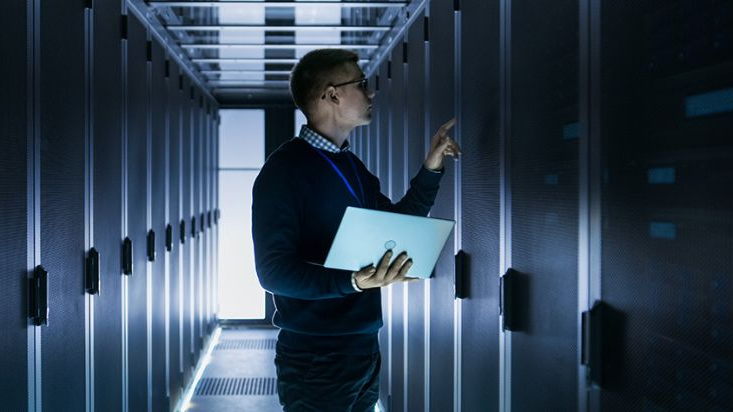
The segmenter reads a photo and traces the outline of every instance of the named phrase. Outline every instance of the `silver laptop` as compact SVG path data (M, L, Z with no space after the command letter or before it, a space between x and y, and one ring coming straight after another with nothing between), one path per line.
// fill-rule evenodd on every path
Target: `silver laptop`
M452 220L415 216L361 208L347 207L324 265L325 267L355 271L372 264L376 267L387 250L393 249L392 261L405 250L413 261L413 265L407 273L407 277L429 278L444 246L455 224Z

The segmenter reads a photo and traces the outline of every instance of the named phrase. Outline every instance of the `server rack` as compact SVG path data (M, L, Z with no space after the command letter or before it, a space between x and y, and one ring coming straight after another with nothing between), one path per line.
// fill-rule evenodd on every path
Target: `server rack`
M4 332L0 345L0 369L17 371L13 374L0 374L0 396L8 408L18 410L35 407L32 396L34 392L33 377L35 368L36 334L40 337L40 331L25 314L29 304L25 290L33 275L34 268L41 263L38 259L39 255L35 206L38 196L38 188L36 167L39 149L37 142L36 108L33 104L36 80L34 68L36 46L35 33L35 21L27 19L27 6L24 2L3 5L0 15L0 45L4 58L29 64L32 70L26 71L25 65L0 64L0 84L3 91L0 95L0 143L4 149L0 153L0 162L3 166L0 175L0 209L5 217L0 222L0 242L6 246L0 249L0 267L14 269L0 272L3 287L0 291L0 299L7 310L0 311L0 324Z
M403 60L405 68L404 84L405 88L405 117L406 125L404 134L405 138L405 188L409 187L408 182L422 167L426 154L426 138L424 129L425 115L423 104L424 98L425 53L424 15L420 14L409 30L403 45ZM406 349L405 369L407 374L405 389L405 410L424 410L425 398L425 312L423 308L425 297L425 282L416 282L402 286L408 290L404 296L407 328L405 341Z
M436 265L434 276L430 281L430 314L429 361L430 375L428 408L432 411L452 410L454 401L453 393L454 381L454 251L450 245L455 241L451 236ZM435 133L442 124L455 115L454 102L454 84L449 80L454 78L455 71L453 54L454 50L454 1L440 0L429 3L429 46L430 50L429 65L430 74L426 81L430 84L437 84L441 86L429 88L426 98L430 105L430 134ZM454 181L455 177L452 165L447 164L441 182L441 187L430 216L452 219L455 215Z
M115 2L98 3L91 11L93 15L93 26L91 31L93 50L91 80L93 85L91 123L93 150L93 184L90 189L93 201L93 247L99 251L99 293L93 297L93 359L94 407L99 410L122 410L123 386L123 367L122 356L123 350L122 297L121 242L123 238L122 223L122 187L123 119L122 50L120 8Z
M86 153L87 135L85 112L86 99L85 58L85 11L81 3L75 7L58 4L47 4L39 12L40 58L38 62L40 95L40 257L43 266L48 273L48 305L54 315L49 320L49 327L43 330L41 340L41 370L43 385L40 397L44 409L54 409L61 405L74 410L84 409L87 403L86 382L86 357L88 349L86 341L88 306L80 274L84 272L84 261L87 243L88 216L86 191L88 158ZM64 26L57 24L57 19L64 20Z

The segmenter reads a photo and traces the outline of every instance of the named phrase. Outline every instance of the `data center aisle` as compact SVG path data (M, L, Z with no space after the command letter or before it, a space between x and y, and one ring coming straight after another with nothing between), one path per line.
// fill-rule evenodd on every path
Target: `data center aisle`
M212 352L210 362L205 368L200 381L195 389L188 411L215 411L220 412L241 411L273 412L282 410L277 398L276 375L274 363L277 329L269 327L240 327L229 329L223 329L218 342Z

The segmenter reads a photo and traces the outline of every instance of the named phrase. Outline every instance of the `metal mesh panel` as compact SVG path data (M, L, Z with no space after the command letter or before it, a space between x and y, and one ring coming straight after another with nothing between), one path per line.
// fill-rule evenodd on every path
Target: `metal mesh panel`
M392 52L392 79L389 86L391 90L390 109L392 113L391 143L392 163L391 170L392 198L393 202L397 201L405 194L404 171L404 166L406 162L404 142L406 138L404 134L404 125L407 120L404 108L405 100L405 90L402 57L402 47L395 47ZM395 283L390 286L392 290L392 392L392 405L390 411L403 411L404 387L404 366L405 358L404 339L405 335L404 330L404 305L403 284Z
M3 214L0 223L0 267L4 269L0 273L0 299L4 309L0 314L0 327L3 331L3 337L0 341L0 371L14 371L14 373L0 373L0 397L3 401L3 406L11 410L26 410L27 406L27 302L26 297L27 235L26 213L32 213L27 206L27 149L26 96L27 92L26 77L26 4L22 3L4 4L0 19L0 48L4 58L13 63L0 65L0 124L0 210Z
M183 249L180 243L180 231L179 224L181 217L179 210L180 200L179 202L180 187L179 183L181 159L180 153L181 147L180 138L180 93L178 89L179 68L171 61L168 89L169 138L169 219L167 223L172 226L172 248L170 260L170 332L169 336L170 342L170 370L169 374L170 382L171 400L172 404L177 399L181 384L179 372L180 364L180 337L181 329L179 324L182 314L179 308L180 298L179 294L182 286L182 282L179 261L179 255Z
M568 124L576 123L578 114L578 3L569 0L545 5L514 3L512 13L512 102L511 107L512 267L521 273L521 292L515 298L519 300L519 331L512 334L512 407L521 410L573 410L577 408L577 356L578 176L578 139L566 139L562 132Z
M408 133L404 136L407 140L407 178L411 179L420 170L425 159L424 108L424 81L425 67L423 30L424 22L421 14L409 29L408 40L408 76L405 80L407 111ZM408 387L408 410L424 410L424 317L424 280L404 286L408 288L408 299L406 304L409 326L407 344L409 349L407 361L409 374Z
M376 174L380 181L381 191L384 195L388 194L389 170L389 158L390 154L389 141L389 124L391 113L389 104L390 100L388 82L387 62L385 61L380 68L380 89L373 103L373 111L375 108L380 112L379 117L380 121L378 125L380 142L378 156L378 168ZM383 364L380 371L380 399L383 405L387 406L389 402L390 384L390 371L389 364L391 355L389 352L389 338L390 332L388 326L389 295L386 289L381 292L382 300L383 316L384 326L380 331L379 336L380 346L382 354Z
M100 281L100 295L94 298L95 344L95 407L99 410L120 410L122 401L122 336L121 295L121 242L122 238L121 147L122 115L121 110L122 93L121 80L122 75L119 6L113 3L101 2L95 5L94 16L94 104L93 108L94 140L94 246L101 254Z
M147 329L146 242L148 228L146 219L147 149L147 120L148 106L146 46L146 29L134 16L128 18L129 29L128 52L128 184L127 196L128 212L128 236L133 242L133 273L129 278L128 323L129 372L129 400L130 410L147 410Z
M152 360L153 410L162 410L169 409L166 400L165 374L166 362L165 283L166 279L165 266L165 226L166 186L165 182L166 174L166 117L167 111L166 98L165 57L163 48L157 41L153 41L152 50L152 82L151 87L152 145L151 174L152 192L152 228L155 233L155 244L156 258L152 266Z
M276 395L277 391L277 379L268 377L257 377L255 378L203 378L200 382L195 392L195 396L240 396L244 395L259 396L269 396Z
M73 8L57 3L46 4L40 17L41 27L40 58L44 69L40 75L41 143L41 262L48 272L49 302L49 326L42 330L42 371L43 385L42 400L44 405L62 405L69 410L83 410L85 406L84 388L85 382L84 360L85 356L85 299L79 274L83 273L84 241L85 124L84 111L84 10L79 7Z
M182 171L181 182L182 208L183 214L181 218L185 223L185 244L180 244L183 265L180 267L182 283L179 287L183 288L181 295L183 299L182 306L183 310L181 314L183 318L182 327L182 344L183 351L182 356L183 362L182 369L186 377L190 374L193 366L191 355L193 350L191 346L191 330L190 326L192 314L192 304L190 296L192 285L190 276L191 266L190 256L192 239L190 235L191 227L191 199L192 193L190 183L192 178L191 159L191 111L192 101L189 94L190 81L184 77L182 90L179 94L181 109L181 153Z
M431 392L429 408L433 411L445 411L453 409L453 349L454 261L453 235L450 236L435 269L435 278L430 280L431 329L430 344L430 382ZM455 114L454 103L454 67L453 60L454 20L453 1L441 0L430 3L430 62L430 78L425 80L436 87L430 87L427 97L430 105L430 135ZM454 168L449 159L445 165L445 171L431 215L435 217L454 219Z
M227 340L225 339L220 341L214 350L274 350L276 341L275 339L231 339Z
M602 64L606 68L600 88L605 91L601 105L603 176L602 298L618 314L614 323L604 324L614 336L615 358L607 360L603 370L604 388L601 399L602 410L733 410L733 334L730 327L733 320L731 276L733 241L733 148L730 137L733 126L733 83L729 74L733 65L733 6L728 2L620 2L604 5L601 18Z
M498 60L492 56L498 56L499 32L493 28L498 27L499 4L490 2L462 2L461 42L462 46L461 77L462 114L461 123L455 126L461 130L461 146L465 154L462 158L462 249L468 254L468 298L462 301L462 406L465 411L494 410L499 406L499 373L486 373L486 371L499 371L498 291L499 257L499 146L498 124L499 107Z

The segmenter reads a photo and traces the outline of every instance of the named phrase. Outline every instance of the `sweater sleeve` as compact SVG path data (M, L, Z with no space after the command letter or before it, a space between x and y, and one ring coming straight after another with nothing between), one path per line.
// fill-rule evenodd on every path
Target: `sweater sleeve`
M256 270L261 286L266 290L276 295L309 300L336 298L357 292L351 284L351 271L326 268L320 265L304 261L299 254L298 247L300 236L302 214L292 176L288 176L287 169L272 163L265 165L255 182L253 190L252 217L252 234L253 238Z
M437 172L429 170L422 166L417 174L410 182L410 187L402 199L395 204L386 196L381 193L379 180L373 176L373 183L376 187L378 195L377 204L378 209L391 212L407 214L426 217L433 205L438 192L440 181L443 175L443 170Z

